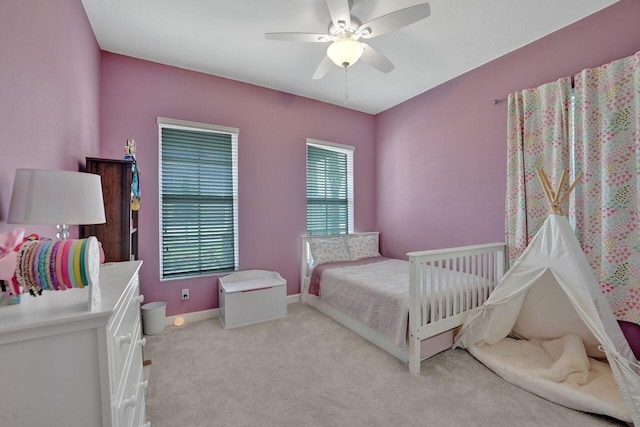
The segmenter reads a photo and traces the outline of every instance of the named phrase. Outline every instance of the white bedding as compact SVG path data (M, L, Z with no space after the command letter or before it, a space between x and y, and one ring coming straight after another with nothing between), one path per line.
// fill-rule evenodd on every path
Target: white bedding
M632 422L609 365L593 358L588 357L581 338L574 334L568 334L558 339L543 342L506 338L494 344L473 345L467 349L485 365L509 382L549 400L578 410L606 415Z

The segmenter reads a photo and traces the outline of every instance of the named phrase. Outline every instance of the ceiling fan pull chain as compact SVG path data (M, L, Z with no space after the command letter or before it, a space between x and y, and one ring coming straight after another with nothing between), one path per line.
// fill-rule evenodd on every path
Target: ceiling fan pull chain
M347 72L348 68L346 65L344 68L345 72L344 77L345 75L345 87L344 85L345 93L344 105L346 108L348 103L348 99L347 80Z

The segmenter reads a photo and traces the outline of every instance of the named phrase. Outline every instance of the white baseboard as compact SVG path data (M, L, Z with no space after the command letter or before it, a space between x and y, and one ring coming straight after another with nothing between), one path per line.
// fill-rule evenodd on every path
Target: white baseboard
M215 308L217 309L212 309L194 312L186 313L181 316L185 318L184 319L185 323L206 320L215 318L219 316L219 309ZM174 319L181 315L176 315L174 316L167 316L165 319L165 326L173 325Z
M206 320L215 318L219 317L219 309L215 308L217 309L212 309L194 312L186 313L182 315L184 318L185 323ZM300 294L287 295L287 304L290 304L300 302ZM172 326L176 317L181 315L176 315L174 316L169 316L165 317L165 326Z
M295 294L293 295L288 295L287 298L287 304L290 304L300 302L300 294Z

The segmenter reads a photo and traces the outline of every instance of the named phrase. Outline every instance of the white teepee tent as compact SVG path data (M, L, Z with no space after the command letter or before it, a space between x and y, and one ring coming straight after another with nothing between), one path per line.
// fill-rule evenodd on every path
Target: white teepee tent
M604 296L574 233L564 215L554 214L550 215L523 254L507 272L483 306L470 314L455 339L454 346L466 348L480 361L510 382L552 401L579 410L611 416L640 426L640 368ZM562 214L559 202L567 198L551 191L545 177L540 177L554 212Z

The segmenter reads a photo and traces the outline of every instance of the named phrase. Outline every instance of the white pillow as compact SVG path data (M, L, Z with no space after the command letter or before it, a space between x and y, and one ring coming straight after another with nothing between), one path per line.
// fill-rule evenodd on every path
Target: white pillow
M331 262L340 261L345 261L353 259L352 258L348 247L344 237L328 237L326 238L314 238L309 241L312 257L315 265Z
M380 255L378 247L378 235L353 235L348 237L347 243L349 251L353 260L372 257L379 257Z

